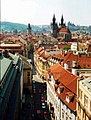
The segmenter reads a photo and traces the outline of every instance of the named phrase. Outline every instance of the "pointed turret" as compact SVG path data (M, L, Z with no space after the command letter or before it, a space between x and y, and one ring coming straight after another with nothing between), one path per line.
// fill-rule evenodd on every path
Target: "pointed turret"
M64 20L63 15L62 13L61 22L61 26L65 25L64 24Z
M55 37L57 37L58 27L57 23L56 22L56 18L54 13L51 25L52 32L51 32L53 37L57 38Z
M53 23L54 25L56 21L55 14L53 16Z
M28 23L27 32L27 34L31 34L31 28L30 23Z

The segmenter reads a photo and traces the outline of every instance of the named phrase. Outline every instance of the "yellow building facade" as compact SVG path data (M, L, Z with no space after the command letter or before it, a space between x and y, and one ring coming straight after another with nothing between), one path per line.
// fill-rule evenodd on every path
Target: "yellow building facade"
M78 86L77 93L77 102L78 100L77 105L77 120L91 120L91 77L87 78L86 78L78 81L78 84L77 88Z

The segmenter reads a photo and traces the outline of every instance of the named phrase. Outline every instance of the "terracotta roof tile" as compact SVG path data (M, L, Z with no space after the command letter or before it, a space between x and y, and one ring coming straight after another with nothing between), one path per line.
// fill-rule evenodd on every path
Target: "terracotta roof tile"
M66 96L69 91L67 88L64 88L63 92L62 92L59 94L56 89L56 92L57 94L60 99L72 110L76 110L76 98L74 97L73 101L69 102L66 101ZM70 92L73 96L74 94Z
M61 65L57 63L57 64L54 65L50 67L49 72L50 70L49 75L51 73L53 76L55 81L58 77L58 81L61 83L59 85L55 85L53 86L57 89L55 89L58 96L71 110L76 110L76 98L75 98L77 86L77 76L73 75L68 71L64 69ZM75 97L71 100L73 101L67 102L66 100L66 96L69 95L69 97ZM59 94L58 92L58 88L57 90L58 86L60 88L64 88L62 92Z
M37 54L42 50L44 49L41 47L39 48L34 52Z
M59 31L59 33L70 33L70 30L67 28L61 28Z
M77 76L74 75L67 70L66 70L58 63L50 67L50 71L52 74L55 80L58 80L59 78L60 83L61 83L69 89L76 94L76 90L77 80ZM75 86L72 86L73 85Z
M71 52L67 52L65 56L63 58L63 63L67 63L69 60L70 68L72 68L73 61L76 61L77 63L77 68L79 64L81 68L91 68L91 57L87 57L86 55L76 55Z

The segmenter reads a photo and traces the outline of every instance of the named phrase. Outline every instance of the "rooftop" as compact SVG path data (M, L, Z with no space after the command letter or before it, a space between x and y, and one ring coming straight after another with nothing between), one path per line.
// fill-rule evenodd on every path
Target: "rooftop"
M0 81L1 83L2 79L6 72L12 62L12 60L2 57L0 57Z
M6 44L2 43L0 46L3 47L20 47L22 45L16 44Z
M89 77L85 79L80 81L83 85L87 87L88 91L91 92L91 77Z

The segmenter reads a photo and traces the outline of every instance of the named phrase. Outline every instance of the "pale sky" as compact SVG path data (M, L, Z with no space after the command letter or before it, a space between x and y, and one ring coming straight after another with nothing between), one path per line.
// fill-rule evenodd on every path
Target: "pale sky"
M50 25L50 24L52 20L53 15L55 12L56 20L59 23L61 19L62 13L64 17L64 20L67 24L69 20L70 21L76 25L91 25L91 0L1 0L1 21L6 21L18 23L22 23L27 24L29 23L33 25Z

